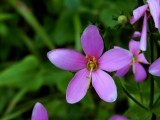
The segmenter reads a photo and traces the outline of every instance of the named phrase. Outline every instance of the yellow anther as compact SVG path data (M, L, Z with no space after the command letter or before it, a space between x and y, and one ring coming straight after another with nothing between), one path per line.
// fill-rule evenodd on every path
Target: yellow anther
M98 68L96 59L93 55L91 58L87 55L85 56L88 61L87 66L87 67L90 72L89 76L86 77L88 78L86 79L91 80L92 72L96 70L98 69L96 68Z
M89 71L95 71L97 68L97 62L95 57L93 55L91 58L87 55L86 54L87 61L88 59L87 67Z

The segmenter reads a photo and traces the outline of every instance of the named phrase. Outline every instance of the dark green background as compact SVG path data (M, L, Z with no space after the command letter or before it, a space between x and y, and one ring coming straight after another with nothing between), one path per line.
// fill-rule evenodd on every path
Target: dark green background
M74 73L58 69L53 65L51 64L46 55L48 51L57 48L68 48L75 49L82 52L80 41L80 37L83 31L90 23L98 26L102 36L103 36L105 45L105 51L116 45L123 47L127 49L130 38L135 30L141 30L141 25L135 26L130 25L129 20L132 14L132 10L138 6L138 2L135 0L127 0L123 1L119 0L1 0L0 3L0 120L28 120L30 119L33 107L36 102L41 102L46 108L49 114L50 120L78 120L82 119L87 120L107 120L112 114L123 114L134 120L149 120L151 117L151 112L144 110L138 106L126 96L122 89L122 85L138 100L147 106L149 99L149 82L147 81L140 84L135 83L132 72L128 74L125 78L120 78L114 77L114 73L111 73L116 83L118 90L118 98L116 102L112 103L107 103L101 100L91 86L85 98L78 103L72 105L67 103L65 99L65 92L69 82L74 75ZM117 21L118 17L124 14L127 18L127 22L124 24ZM159 90L160 83L157 82L155 98L156 100L160 94L160 88ZM158 106L157 104L154 110L153 110L156 115L160 115ZM150 61L149 52L147 52L147 57ZM141 95L144 99L139 99Z

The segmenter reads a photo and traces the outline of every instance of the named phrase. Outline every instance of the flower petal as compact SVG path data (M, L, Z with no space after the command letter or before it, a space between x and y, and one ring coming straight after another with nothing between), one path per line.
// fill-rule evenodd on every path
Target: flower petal
M87 69L83 69L79 71L78 71L70 82L67 88L66 93L66 99L68 103L72 104L78 102L85 96L87 91L89 87L90 81L91 80L87 78L89 75L89 71Z
M84 31L81 37L81 39L82 47L85 53L86 54L92 57L93 56L94 56L98 59L101 55L103 51L104 47L103 42L103 40L99 32L97 27L93 25L91 25L87 27Z
M141 6L137 8L133 11L133 16L130 21L131 24L133 24L138 20L139 20L141 16L145 13L148 7L148 4Z
M115 48L110 50L104 53L100 58L98 62L99 62L99 68L103 70L111 72L114 71L118 70L122 68L131 63L132 59L132 55L133 57L132 53L127 50L124 49L119 47L117 47Z
M130 65L128 65L124 67L117 71L116 72L115 76L119 77L123 77L129 70L130 69Z
M34 107L32 113L32 115L31 120L48 120L48 114L46 109L45 108L41 103L37 102Z
M137 82L141 82L145 80L147 76L146 72L142 65L140 63L136 62L133 64L133 69L134 77L136 81Z
M47 53L47 55L50 61L56 66L62 69L67 70L78 70L86 67L87 60L86 59L82 54L74 50L64 49L56 49L54 50L53 50Z
M114 102L117 98L117 89L114 81L111 76L106 73L105 72L101 70L98 70L92 73L92 84L100 98L105 101L108 102Z
M143 25L141 35L140 44L140 48L142 51L146 51L147 43L147 17L145 12L144 20L143 21Z
M137 55L140 51L139 47L140 49L140 42L139 41L131 40L129 43L129 47L130 51L134 54L132 55Z
M137 57L137 61L142 63L145 64L149 64L149 63L146 59L143 53L139 54Z
M151 64L149 68L149 73L155 76L160 76L160 58L159 58Z
M160 1L158 0L147 0L149 6L150 12L153 18L155 25L156 28L159 28L160 26L159 27L160 23Z
M138 31L135 31L132 37L133 38L140 37L141 35L142 34Z
M114 115L110 117L109 120L127 120L129 119L124 116L120 115Z

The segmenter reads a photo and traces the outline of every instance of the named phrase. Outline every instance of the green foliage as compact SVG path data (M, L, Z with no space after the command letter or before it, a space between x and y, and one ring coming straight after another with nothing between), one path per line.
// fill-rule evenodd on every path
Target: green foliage
M96 24L99 28L104 40L106 51L116 45L129 49L128 48L128 43L135 28L129 24L129 19L132 13L132 10L138 5L136 0L127 0L123 2L116 0L68 0L2 0L0 6L0 65L0 120L25 120L30 119L33 106L37 101L42 102L47 109L49 114L50 120L54 119L57 120L77 120L81 119L88 120L88 119L105 120L114 114L123 114L132 120L150 120L153 113L159 117L160 115L159 109L160 103L160 83L159 78L155 78L155 93L153 109L147 111L135 105L136 104L127 97L123 90L124 87L136 100L144 105L148 109L150 90L150 76L145 82L137 84L134 80L132 74L130 73L124 78L118 78L113 75L118 91L118 98L116 102L112 103L107 103L101 100L91 86L85 98L79 103L72 105L67 103L65 99L65 94L67 86L74 75L75 74L70 72L61 70L51 64L46 55L49 50L56 48L68 48L75 49L82 52L80 37L85 27L89 24ZM122 25L118 23L118 17L125 14L126 18L126 23ZM150 51L145 56L150 59ZM158 58L154 55L154 59Z
M129 108L125 113L126 116L131 120L151 120L152 117L152 113L150 111L146 111L143 109L137 106L133 106Z

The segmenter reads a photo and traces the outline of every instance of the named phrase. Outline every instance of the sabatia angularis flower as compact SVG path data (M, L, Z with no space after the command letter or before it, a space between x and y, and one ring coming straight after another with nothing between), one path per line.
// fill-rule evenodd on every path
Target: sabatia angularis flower
M114 115L110 117L109 120L127 120L129 119L121 115Z
M89 25L84 31L81 37L81 41L82 47L86 55L87 56L84 56L80 53L74 50L66 49L58 49L50 51L47 55L50 61L56 66L60 68L65 70L74 71L79 70L70 82L67 88L66 93L66 98L67 102L72 104L77 102L81 100L85 95L92 79L92 84L95 90L101 99L102 99L107 102L113 102L116 100L117 96L117 90L114 81L110 75L103 71L104 70L109 72L118 70L128 64L129 64L130 60L132 56L131 53L124 49L116 50L118 49L112 49L106 52L102 55L103 49L104 49L103 42L103 41L100 35L97 27L93 25Z
M45 108L41 103L37 102L34 107L32 113L32 115L31 120L48 120L48 114L46 109Z
M147 11L150 11L150 13L153 18L155 25L156 29L157 27L160 33L160 0L147 0L147 3L149 4L144 5L139 7L133 11L133 17L131 18L130 23L133 24L137 21L144 15L143 23L142 32L140 43L140 48L142 51L146 51L147 41L147 17L149 17L149 14L148 16Z
M115 75L119 77L123 77L129 70L131 66L133 66L132 68L134 75L134 77L136 82L140 82L146 79L147 75L145 70L141 64L141 63L145 64L149 64L145 57L144 58L144 54L142 53L140 53L139 44L140 44L139 42L132 39L131 40L129 43L129 49L132 55L132 58L130 59L130 63L123 68L117 71ZM139 37L140 33L139 32L135 32L133 36L133 38L135 37ZM121 49L120 47L116 47L117 49Z
M155 76L160 76L160 58L159 58L151 64L149 68L149 73Z

